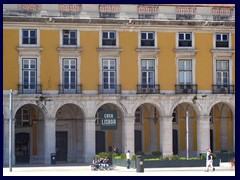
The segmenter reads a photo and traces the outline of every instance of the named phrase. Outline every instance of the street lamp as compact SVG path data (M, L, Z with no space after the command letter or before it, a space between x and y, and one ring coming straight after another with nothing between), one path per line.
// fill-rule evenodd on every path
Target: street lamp
M12 172L12 94L13 90L11 88L10 90L10 105L9 110L10 112L9 117L10 115L9 126L9 171Z
M186 146L187 160L189 157L189 145L188 132L188 122L189 118L188 115L188 111L186 111Z

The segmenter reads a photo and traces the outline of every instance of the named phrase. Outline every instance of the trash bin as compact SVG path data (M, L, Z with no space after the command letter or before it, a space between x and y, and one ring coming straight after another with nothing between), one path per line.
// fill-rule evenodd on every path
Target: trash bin
M56 164L56 154L55 153L51 153L51 164Z
M136 172L144 172L144 160L143 156L140 155L136 157Z

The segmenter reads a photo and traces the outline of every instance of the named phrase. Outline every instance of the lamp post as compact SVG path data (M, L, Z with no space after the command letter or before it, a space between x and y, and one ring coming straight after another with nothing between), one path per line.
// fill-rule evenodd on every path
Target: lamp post
M188 115L188 111L186 111L186 148L187 160L189 157L189 145L188 132L188 122L189 118Z
M9 108L10 113L9 116L10 114L9 125L9 171L12 172L12 94L13 90L11 88L10 90L10 108L9 106L10 110Z

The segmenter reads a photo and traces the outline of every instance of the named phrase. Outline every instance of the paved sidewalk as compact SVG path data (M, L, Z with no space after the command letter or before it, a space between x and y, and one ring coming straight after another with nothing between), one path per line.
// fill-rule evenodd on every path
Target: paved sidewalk
M205 167L201 167L167 168L145 168L143 172L136 172L136 169L128 169L124 167L117 166L114 170L106 171L91 171L91 167L89 165L77 164L72 165L63 165L41 166L37 165L33 166L21 166L13 167L11 173L8 167L3 167L3 176L235 176L235 170L227 166L225 167L216 167L216 170L213 172L205 172Z

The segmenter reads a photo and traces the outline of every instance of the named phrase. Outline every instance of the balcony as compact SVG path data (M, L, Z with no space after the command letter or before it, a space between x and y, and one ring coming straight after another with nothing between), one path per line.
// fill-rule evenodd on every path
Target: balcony
M18 84L18 94L42 94L42 85L40 84Z
M62 84L58 85L59 87L59 94L82 94L82 85L72 84Z
M121 85L107 84L105 85L98 85L98 94L121 94Z
M141 84L143 85L137 85L137 94L160 94L160 86L159 84L149 85L145 85Z
M175 85L175 94L197 94L197 85L192 84L189 84L185 85Z
M235 94L235 86L233 85L212 85L212 93L215 94Z

